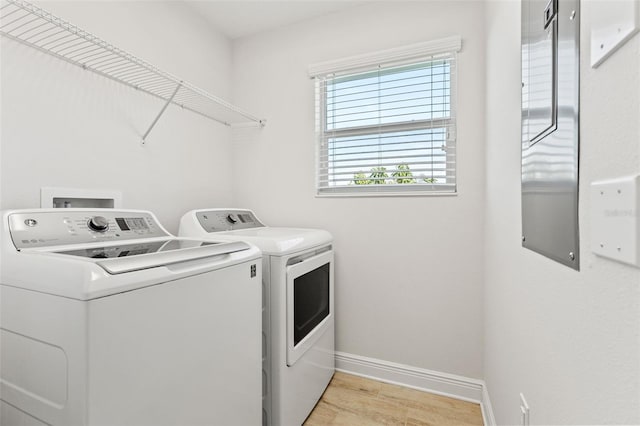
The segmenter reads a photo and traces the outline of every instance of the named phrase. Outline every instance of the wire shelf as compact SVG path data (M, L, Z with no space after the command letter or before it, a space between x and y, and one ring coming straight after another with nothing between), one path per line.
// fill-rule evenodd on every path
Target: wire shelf
M0 9L0 34L6 37L98 74L165 101L165 105L143 137L143 141L170 103L228 126L241 126L264 125L266 122L246 112L224 100L205 91L130 54L26 1L20 0L5 0L5 4Z

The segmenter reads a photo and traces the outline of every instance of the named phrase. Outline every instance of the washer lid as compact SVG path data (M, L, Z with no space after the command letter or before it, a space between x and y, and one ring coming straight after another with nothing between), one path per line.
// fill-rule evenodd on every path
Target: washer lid
M95 247L83 247L70 250L65 250L53 251L53 253L63 254L95 259L120 258L175 250L192 248L216 244L215 242L204 242L196 240L176 239L165 239L157 241L140 241L131 243L116 245L113 244Z
M157 241L143 241L135 243L84 248L78 248L71 250L54 251L53 253L90 259L111 274L117 274L178 263L246 250L251 247L247 244L240 241L226 242L208 242L174 238Z

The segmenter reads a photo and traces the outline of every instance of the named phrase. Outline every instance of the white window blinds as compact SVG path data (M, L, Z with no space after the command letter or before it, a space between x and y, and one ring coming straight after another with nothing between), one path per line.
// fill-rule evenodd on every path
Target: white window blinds
M431 192L456 192L455 101L455 47L448 51L416 57L414 49L410 59L399 60L398 49L394 49L393 62L386 62L379 51L375 58L377 63L341 71L332 63L330 72L317 71L316 80L317 170L317 191L319 195L344 194L387 194Z

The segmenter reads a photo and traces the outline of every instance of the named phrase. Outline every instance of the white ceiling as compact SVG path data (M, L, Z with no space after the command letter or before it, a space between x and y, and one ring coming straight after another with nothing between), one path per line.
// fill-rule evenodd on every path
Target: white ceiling
M215 28L231 39L243 37L319 16L364 3L366 2L362 0L325 1L321 0L294 0L284 1L262 0L183 0L197 12L207 19Z

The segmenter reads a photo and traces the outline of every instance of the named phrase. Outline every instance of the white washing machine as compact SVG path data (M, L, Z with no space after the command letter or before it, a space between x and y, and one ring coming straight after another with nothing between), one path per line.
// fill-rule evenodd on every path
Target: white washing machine
M258 425L261 421L261 316L261 252L253 245L237 242L198 241L173 237L163 228L153 214L145 211L101 209L39 209L3 212L1 232L0 320L1 368L1 425L154 425Z
M335 371L334 350L334 258L331 235L325 230L272 227L264 226L251 210L235 209L208 209L190 211L182 217L179 232L181 236L233 241L247 241L259 247L263 254L263 425L292 426L301 425L312 410L326 388Z

